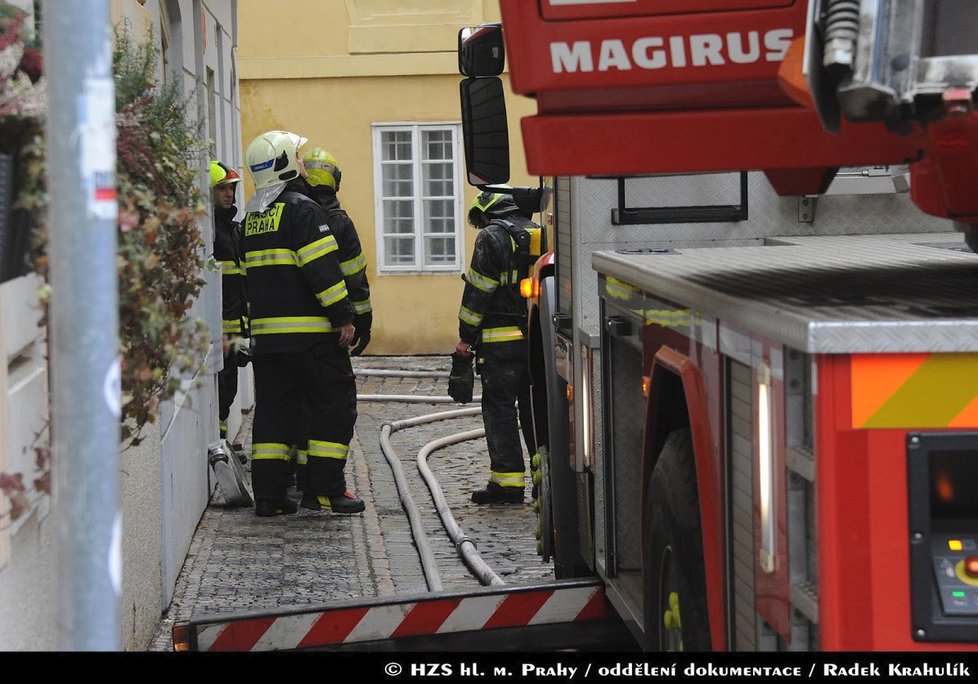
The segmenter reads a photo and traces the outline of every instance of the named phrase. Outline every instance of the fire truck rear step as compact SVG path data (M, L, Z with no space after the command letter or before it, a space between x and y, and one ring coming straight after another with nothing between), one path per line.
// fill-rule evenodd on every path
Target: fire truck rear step
M535 650L621 650L633 645L630 634L605 598L603 583L594 577L520 586L482 587L473 590L366 599L310 608L195 617L173 626L175 650L202 651L337 650L442 650L519 651L531 644Z

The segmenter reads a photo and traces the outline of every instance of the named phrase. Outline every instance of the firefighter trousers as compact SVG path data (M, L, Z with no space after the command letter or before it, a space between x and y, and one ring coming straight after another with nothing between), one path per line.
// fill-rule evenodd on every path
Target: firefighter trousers
M217 375L220 430L222 439L227 436L227 420L230 414L230 409L237 393L238 385L238 368L236 360L236 353L232 346L223 359L224 367Z
M252 481L255 498L279 501L284 498L291 478L291 446L305 444L309 460L305 468L305 493L312 495L337 496L346 491L344 468L357 416L355 377L348 353L334 343L323 343L299 352L257 355L253 358L256 398L252 453Z
M533 434L528 363L524 360L510 360L487 357L480 365L480 377L482 385L482 412L491 467L490 481L505 487L523 487L523 475L525 467L520 436L521 429L528 453L532 456L537 451Z

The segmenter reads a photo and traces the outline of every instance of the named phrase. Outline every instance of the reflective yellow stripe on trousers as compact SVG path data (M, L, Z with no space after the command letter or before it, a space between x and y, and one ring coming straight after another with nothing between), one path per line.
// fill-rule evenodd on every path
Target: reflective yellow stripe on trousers
M340 460L346 460L349 447L345 444L314 440L309 440L308 447L308 457L329 458Z
M291 456L291 450L289 446L281 443L257 443L252 445L252 460L278 460L289 461Z
M525 340L524 336L519 327L513 326L504 326L506 327L489 328L482 330L482 343L492 343L516 341Z

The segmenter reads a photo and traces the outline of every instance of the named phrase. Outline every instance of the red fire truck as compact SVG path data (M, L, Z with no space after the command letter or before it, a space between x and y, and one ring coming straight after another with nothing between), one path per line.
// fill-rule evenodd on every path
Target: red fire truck
M504 53L513 91L536 98L538 113L521 122L528 167L553 192L551 252L537 264L531 301L531 367L534 380L534 419L543 453L539 474L542 554L554 558L557 577L598 574L615 609L647 648L699 650L935 650L978 646L978 337L976 256L949 229L954 226L974 249L978 215L978 117L974 110L978 71L978 7L958 2L731 0L668 1L500 0L501 22L460 32L461 94L468 180L479 187L509 180L502 70Z

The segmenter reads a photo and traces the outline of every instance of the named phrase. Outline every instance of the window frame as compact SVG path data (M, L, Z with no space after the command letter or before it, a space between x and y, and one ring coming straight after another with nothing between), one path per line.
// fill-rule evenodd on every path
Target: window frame
M464 268L464 190L460 157L461 135L461 123L457 121L435 121L431 122L388 122L372 124L373 163L374 169L374 199L375 233L377 249L377 271L379 275L418 274L459 274ZM453 264L425 265L425 231L419 220L423 215L421 139L423 131L448 130L451 134L455 211L455 247ZM414 208L413 235L415 242L414 263L409 265L387 264L383 183L383 133L410 132L412 149L412 179L414 191L412 198Z

